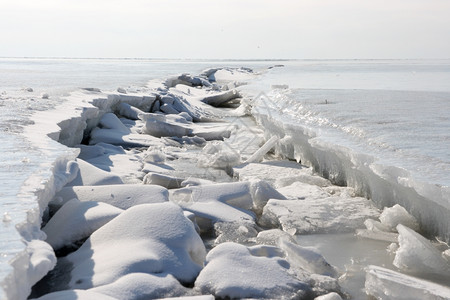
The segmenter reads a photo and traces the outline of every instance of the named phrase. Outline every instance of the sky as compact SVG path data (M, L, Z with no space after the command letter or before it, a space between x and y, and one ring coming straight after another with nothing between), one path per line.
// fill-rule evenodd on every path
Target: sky
M450 58L450 0L280 0L123 0L0 0L0 57L54 57L157 58L224 59L378 59Z

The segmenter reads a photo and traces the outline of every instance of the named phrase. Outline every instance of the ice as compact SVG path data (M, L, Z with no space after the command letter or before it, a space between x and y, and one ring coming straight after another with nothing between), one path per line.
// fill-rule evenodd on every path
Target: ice
M237 222L233 223L218 222L214 224L215 233L217 237L213 244L217 245L226 242L233 242L243 244L248 244L254 241L258 233L256 229L254 224Z
M266 153L268 152L275 146L279 139L277 136L274 136L267 140L263 146L259 149L250 157L244 162L246 163L250 163L257 162L261 161Z
M116 299L129 300L150 299L182 296L188 293L188 289L182 286L177 279L170 274L165 273L157 274L133 273L124 276L112 283L89 289L89 291L113 297Z
M329 198L317 199L293 200L278 200L270 199L264 209L260 223L265 226L274 227L281 226L284 231L295 234L330 233L341 233L353 231L363 225L364 220L370 217L377 217L379 213L369 200L359 197L327 197Z
M123 210L108 204L95 201L82 202L77 199L72 199L62 206L49 221L42 230L47 234L46 242L50 244L55 251L65 246L70 246L74 243L88 237L96 230L120 214Z
M297 181L322 186L329 186L330 184L328 181L315 175L313 175L311 169L292 161L282 160L278 161L270 161L259 163L252 163L240 165L233 168L234 177L238 178L242 181L256 179L264 180L270 183L273 187L278 188L290 185Z
M137 108L126 103L120 103L117 108L117 113L122 116L132 120L138 120L140 119L139 116L144 113L143 111Z
M180 137L187 136L192 134L192 130L186 120L186 119L177 115L165 115L159 114L147 113L139 117L145 122L145 127L144 132L155 137L173 136Z
M401 224L410 228L413 230L417 231L420 229L419 224L415 218L410 214L400 205L397 204L389 208L385 207L379 218L382 224L388 227L391 231L395 231L398 224Z
M169 189L179 188L182 187L181 184L184 180L183 178L179 178L167 175L165 175L157 173L149 172L144 177L143 182L144 184L148 184L159 185Z
M401 224L396 226L399 233L398 241L400 246L396 252L396 255L393 264L401 270L415 274L420 274L437 275L450 280L450 264L436 248L433 244L415 231Z
M121 209L127 209L138 204L155 203L160 203L168 201L168 192L166 188L154 185L121 184L122 185L89 186L80 186L66 187L56 194L55 198L51 201L50 205L53 209L57 209L72 199L76 198L82 202L96 201L106 203Z
M230 149L225 143L214 141L207 144L202 150L202 154L199 158L198 163L200 166L227 169L240 164L241 160L239 153Z
M90 237L78 250L59 260L57 266L48 276L47 281L42 281L33 290L38 294L69 288L74 289L87 289L111 284L130 274L143 273L156 275L164 273L173 275L180 282L186 284L193 283L202 268L206 253L205 248L191 221L186 218L180 208L172 203L162 203L158 204L145 204L132 207L93 233ZM116 288L120 286L120 281Z
M279 247L285 251L287 259L291 266L292 267L305 270L313 274L316 274L333 277L337 277L337 272L336 268L329 264L321 254L314 250L309 248L303 247L284 239L280 239L278 242Z
M382 300L395 299L403 300L418 299L424 300L433 299L450 299L450 288L425 280L413 277L380 267L371 265L366 269L366 279L365 288L367 294Z
M279 244L279 240L282 239L289 241L293 243L297 243L293 236L284 231L280 229L268 229L270 230L266 230L259 232L256 238L256 243L263 245L263 244L268 245L276 246Z
M180 205L183 209L191 212L196 215L196 220L202 231L209 231L215 222L248 222L253 223L255 216L253 212L249 210L253 207L253 202L250 190L249 184L245 183L218 183L220 184L208 185L190 186L176 190L170 195L170 200Z
M200 273L195 282L195 289L197 289L202 293L209 293L221 298L284 298L304 297L309 294L310 289L308 285L299 280L289 273L289 265L280 255L282 254L274 247L269 249L270 246L257 246L249 248L239 244L233 243L224 243L217 246L209 252L206 258L206 264L204 268Z
M273 188L270 184L265 181L261 180L253 180L249 182L250 186L250 191L252 195L253 201L253 210L260 216L264 207L267 203L269 199L279 199L283 200L287 198L281 193L277 190Z
M413 179L409 173L404 169L382 165L372 156L344 147L340 141L336 141L336 134L328 135L320 130L313 130L309 125L298 121L301 117L306 123L310 122L310 115L297 114L297 111L301 104L297 99L279 91L275 91L268 95L257 98L252 104L252 112L257 122L264 128L266 136L278 136L280 140L276 147L275 152L284 158L300 161L304 164L313 168L320 175L328 179L335 185L354 187L356 194L369 198L379 207L391 206L395 204L401 204L410 214L415 217L427 234L439 236L448 242L450 238L448 223L449 210L448 201L448 188L436 185L425 184ZM322 128L320 122L326 122L327 118L311 116L319 122L315 129ZM413 154L411 157L416 167L419 160ZM365 140L364 145L373 143ZM326 127L332 127L330 123Z
M297 199L297 200L314 199L321 199L332 196L332 195L322 188L316 185L301 182L297 180L295 183L276 189L288 199L292 200Z
M118 176L100 169L85 161L81 159L76 159L79 169L77 176L71 181L66 185L69 186L94 185L102 185L119 184L123 183L122 179Z

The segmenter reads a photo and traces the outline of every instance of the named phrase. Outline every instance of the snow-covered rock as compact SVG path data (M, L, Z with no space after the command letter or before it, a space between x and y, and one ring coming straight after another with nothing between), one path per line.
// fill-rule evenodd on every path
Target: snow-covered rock
M410 276L377 266L369 266L366 270L366 277L365 288L367 294L381 300L387 300L396 299L400 300L421 299L421 300L450 299L450 288L425 280Z

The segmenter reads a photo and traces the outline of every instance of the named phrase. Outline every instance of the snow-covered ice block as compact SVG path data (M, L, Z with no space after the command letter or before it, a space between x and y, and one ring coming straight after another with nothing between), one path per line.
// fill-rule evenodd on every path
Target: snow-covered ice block
M136 107L129 105L131 104L125 103L120 103L117 108L117 112L122 116L132 120L137 120L139 119L139 115L144 113L143 111Z
M101 128L110 129L112 129L122 133L127 134L131 133L130 129L125 126L115 114L111 113L105 113L100 120L99 124Z
M120 146L111 145L111 144L100 143L92 146L82 145L79 146L81 150L79 157L89 163L103 170L120 176L123 181L127 183L135 183L139 181L138 178L142 178L143 175L141 171L142 167L142 164L139 158L131 153L130 151L126 151Z
M450 299L450 288L431 282L410 276L380 267L371 265L366 270L366 277L365 288L367 294L381 300L389 300L394 299L403 300L418 299L423 300Z
M268 152L275 146L279 139L277 136L273 136L268 140L267 140L263 146L262 146L245 161L245 163L252 163L261 161L266 153Z
M139 116L145 123L144 133L157 137L173 136L180 137L187 136L192 134L192 130L186 119L181 116L177 115L168 115L149 113L144 114Z
M209 167L226 169L237 165L241 162L241 158L238 152L237 152L232 149L226 144L222 142L215 141L209 143L204 147L200 156L198 160L198 165L204 167Z
M325 295L317 296L319 297L314 298L314 300L342 300L342 298L339 294L335 292L332 292Z
M375 240L384 241L394 243L396 243L398 239L398 233L380 231L376 231L365 229L357 229L355 234L359 237L364 238Z
M123 184L122 179L118 176L109 172L102 170L83 160L78 158L76 161L79 167L79 171L76 177L65 186L99 185Z
M289 273L289 263L281 257L282 251L275 247L265 246L256 246L248 248L242 245L234 243L224 243L217 246L209 252L206 258L206 264L204 268L200 273L195 282L195 288L202 293L212 293L215 297L226 298L256 298L260 299L269 298L277 299L284 298L288 299L305 297L310 291L310 287Z
M323 256L315 250L297 245L284 239L280 239L278 244L281 249L285 251L287 260L291 264L291 268L292 267L305 270L313 274L317 274L322 275L333 277L337 277L337 271L335 267L329 264Z
M197 296L188 296L176 297L164 298L166 300L202 300L215 300L215 297L212 295L199 295ZM156 300L159 300L163 298L161 298L160 298Z
M287 198L278 191L271 186L270 184L265 181L261 180L253 180L249 183L250 185L250 191L252 195L253 201L253 209L259 216L262 212L264 207L267 203L269 199L278 199L283 200Z
M416 231L420 229L419 224L415 218L410 214L406 210L406 209L396 203L394 206L389 208L385 207L379 218L382 224L388 227L390 230L395 231L398 224L404 225Z
M76 198L82 202L91 201L103 202L122 209L127 209L138 204L155 203L160 203L168 201L168 192L166 188L160 186L152 185L120 184L122 185L88 186L82 186L66 187L56 194L55 198L49 203L52 207L57 209L70 200Z
M170 274L165 273L157 274L135 273L131 273L120 278L116 281L110 284L105 285L89 289L89 291L110 296L117 299L128 300L150 299L172 297L186 295L189 291L179 283L179 281Z
M43 241L39 240L34 240L27 242L27 246L26 250L29 256L29 266L27 271L29 286L32 286L47 274L51 270L55 267L57 260L55 254L53 250L49 244Z
M172 176L156 173L150 172L144 176L143 181L144 184L148 184L159 185L164 187L168 189L180 188L181 184L184 180L184 178L180 178Z
M264 180L270 183L273 187L278 188L290 185L297 181L322 186L326 186L330 185L329 181L318 176L312 174L312 170L303 166L300 164L293 161L282 160L278 161L270 161L259 163L242 164L233 168L233 175L242 181L256 179Z
M125 147L141 147L156 146L160 146L163 144L159 138L149 135L144 134L128 133L128 134L118 130L114 129L108 129L96 127L91 131L89 143L90 145L94 145L100 143L106 143L115 145L119 145Z
M183 211L176 205L172 203L159 203L155 204L144 204L130 208L92 234L78 250L59 260L57 266L49 275L46 281L41 281L42 285L35 288L44 293L48 290L55 291L62 289L87 289L112 284L127 275L135 273L160 274L171 274L179 281L186 284L193 283L202 268L206 253L205 247L192 222L184 216ZM66 273L69 267L71 273Z
M399 233L398 241L400 246L396 253L396 254L393 264L401 270L417 274L430 274L442 276L450 281L450 262L447 261L431 242L413 230L400 224L396 226Z
M277 189L278 191L288 199L293 200L298 199L296 200L313 199L320 199L332 196L329 193L319 186L301 182L297 181L291 184Z
M378 217L379 213L369 200L361 197L327 197L329 198L305 200L277 200L271 199L264 208L260 223L265 226L281 226L283 230L291 234L333 233L341 233L354 231L357 228L362 227L365 219Z
M98 293L88 290L80 290L66 290L50 293L38 298L32 298L35 300L62 300L60 299L69 300L93 300L91 299L100 300L118 300L117 298Z
M214 123L197 123L193 128L192 134L199 137L204 139L207 141L219 140L223 140L230 137L232 128L229 124L224 125L223 123L216 124Z
M256 238L256 243L261 244L276 246L279 244L279 240L282 239L289 241L292 243L296 243L296 241L293 236L284 231L280 229L268 229L270 230L266 230L259 232Z
M254 241L258 233L255 228L254 224L246 223L226 223L221 222L213 224L217 238L214 242L216 245L221 243L228 242L234 242L244 244L249 243Z
M62 206L49 221L42 230L47 234L46 242L50 244L55 251L65 246L69 246L74 243L88 237L96 230L120 214L123 210L105 203L94 201L82 202L77 199L72 199Z

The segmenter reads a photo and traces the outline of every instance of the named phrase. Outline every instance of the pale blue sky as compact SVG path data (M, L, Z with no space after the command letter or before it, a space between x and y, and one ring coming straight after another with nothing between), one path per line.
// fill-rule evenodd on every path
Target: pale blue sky
M190 0L0 0L0 56L79 57L137 57L160 58L373 58L450 58L450 1L446 0L340 0L258 0Z

